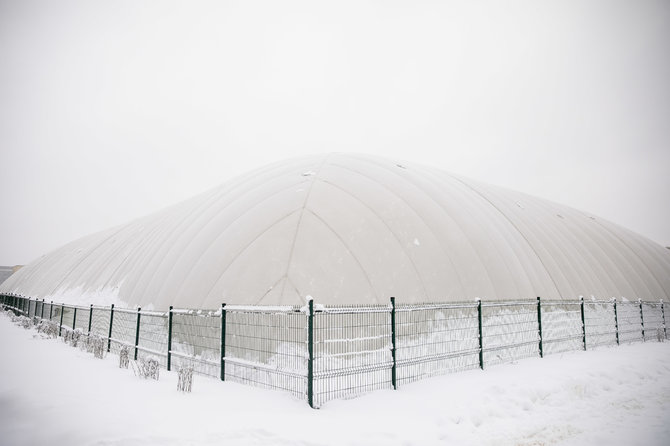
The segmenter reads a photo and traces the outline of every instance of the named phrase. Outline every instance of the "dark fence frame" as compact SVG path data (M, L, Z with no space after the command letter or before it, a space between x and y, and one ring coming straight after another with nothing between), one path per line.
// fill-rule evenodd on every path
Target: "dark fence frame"
M667 339L663 301L572 300L546 301L538 297L534 300L446 303L400 304L391 296L389 305L321 306L311 300L304 306L244 306L223 304L218 311L173 309L163 312L96 306L85 307L44 301L11 294L0 294L0 305L37 323L41 319L58 320L59 336L66 330L77 330L106 339L108 352L124 346L133 350L135 360L148 356L156 357L165 369L188 366L200 374L262 387L289 391L315 408L332 399L353 397L375 389L398 389L400 385L431 376L462 370L481 368L529 357L544 357L554 353L656 339L660 341Z

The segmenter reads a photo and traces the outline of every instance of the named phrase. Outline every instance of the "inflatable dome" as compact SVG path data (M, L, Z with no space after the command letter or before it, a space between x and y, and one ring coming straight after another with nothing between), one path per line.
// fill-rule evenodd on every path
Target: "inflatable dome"
M0 285L0 292L68 303L116 305L162 310L173 304L176 308L218 308L222 303L252 305L302 305L309 296L325 305L387 303L391 295L403 303L465 301L477 298L492 300L535 299L576 299L578 295L653 300L670 298L670 251L644 237L592 215L528 195L476 182L429 167L354 154L330 154L290 160L261 168L193 198L143 218L76 240L30 263Z

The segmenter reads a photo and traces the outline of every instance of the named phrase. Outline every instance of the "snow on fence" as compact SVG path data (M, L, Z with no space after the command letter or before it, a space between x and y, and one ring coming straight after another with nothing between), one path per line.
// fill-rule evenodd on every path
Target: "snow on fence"
M103 340L107 352L117 353L126 348L135 360L155 360L162 368L182 370L192 369L194 373L266 388L288 391L316 408L333 399L353 397L377 389L393 388L431 376L514 361L523 358L625 343L667 339L664 302L590 301L538 301L399 304L392 297L388 305L339 306L325 307L310 302L305 306L223 306L216 310L187 310L170 308L168 313L98 306L82 307L30 299L14 295L0 295L0 304L18 315L26 316L36 323L42 320L50 321L62 337L78 331Z

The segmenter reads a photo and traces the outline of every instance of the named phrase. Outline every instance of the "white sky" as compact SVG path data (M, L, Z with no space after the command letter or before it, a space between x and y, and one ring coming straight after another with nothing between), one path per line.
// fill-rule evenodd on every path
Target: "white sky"
M0 1L0 264L23 264L75 238L133 219L198 193L266 163L304 154L332 152L362 152L417 162L567 204L607 218L668 246L670 237L670 2L664 0L471 1L216 1Z

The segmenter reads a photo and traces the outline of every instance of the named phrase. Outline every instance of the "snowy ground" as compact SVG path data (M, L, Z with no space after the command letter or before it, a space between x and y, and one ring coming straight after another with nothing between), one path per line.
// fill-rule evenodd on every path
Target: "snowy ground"
M231 445L504 445L527 446L554 445L670 445L670 342L639 344L525 360L517 363L430 379L406 386L398 391L380 391L352 400L330 402L317 411L289 395L195 376L193 394L183 394L176 391L177 374L162 371L160 381L145 381L135 377L131 370L119 369L116 355L99 360L58 340L45 340L33 330L25 330L13 324L3 312L0 319L0 445Z

